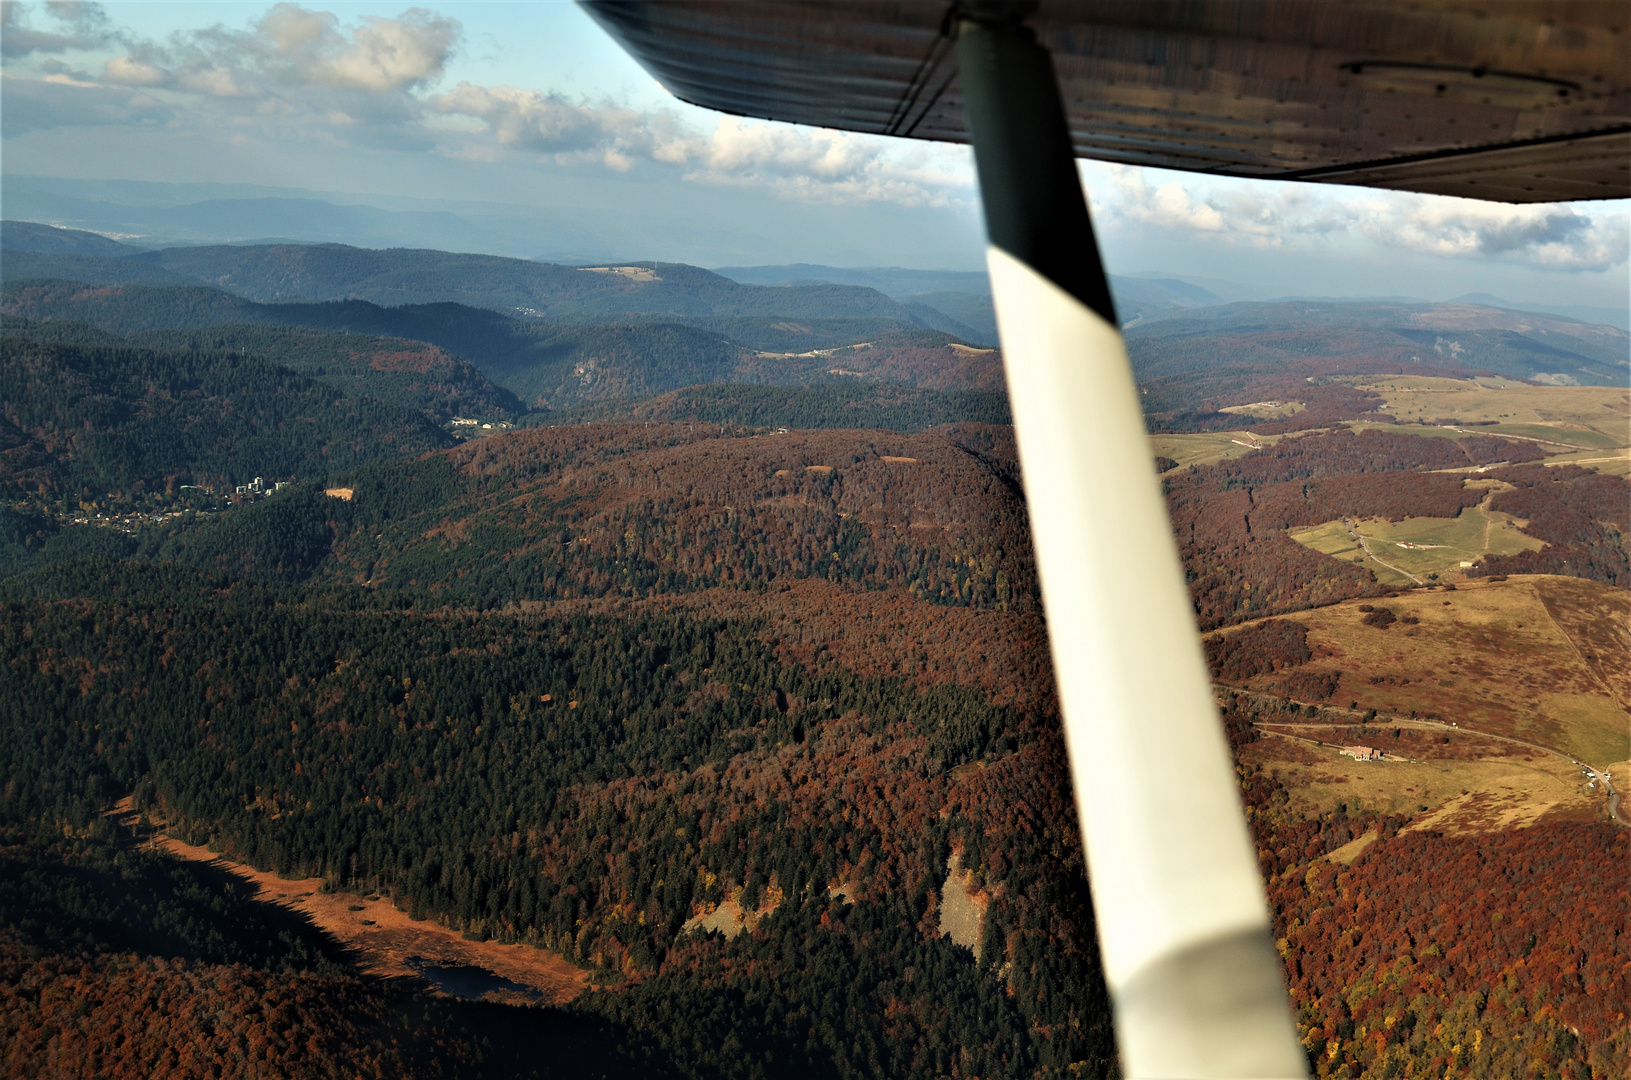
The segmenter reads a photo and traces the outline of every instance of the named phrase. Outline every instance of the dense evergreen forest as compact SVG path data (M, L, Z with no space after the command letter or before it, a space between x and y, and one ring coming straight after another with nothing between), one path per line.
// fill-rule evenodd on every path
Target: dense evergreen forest
M13 334L10 326L0 342L4 450L0 481L11 492L59 498L89 497L113 490L141 492L184 484L240 484L256 477L322 476L334 470L444 447L454 441L419 411L366 396L349 396L290 370L238 352L142 349L119 345L58 344Z
M985 703L978 693L781 662L752 625L666 614L545 618L394 607L392 593L196 581L174 572L82 563L15 580L4 610L4 712L25 720L5 731L6 820L92 829L110 796L133 789L137 804L259 866L327 878L335 888L387 889L405 909L435 916L471 934L550 946L634 990L591 995L581 1007L642 1031L694 1075L754 1075L782 1060L828 1075L983 1075L1099 1059L1109 1053L1078 846L1055 829L1069 814L1056 722ZM925 932L952 849L1003 880L992 904L983 961ZM728 899L773 912L751 937L728 943L680 940L678 930L698 905ZM747 1042L738 1060L721 1059L722 1038Z

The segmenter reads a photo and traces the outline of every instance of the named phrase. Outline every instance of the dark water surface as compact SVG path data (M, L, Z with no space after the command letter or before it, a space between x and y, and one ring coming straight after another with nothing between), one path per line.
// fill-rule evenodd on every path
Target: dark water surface
M543 996L532 987L509 980L481 967L466 965L446 966L435 964L421 957L411 957L406 961L408 966L440 992L457 998L475 1000L494 992L518 993L540 1001Z

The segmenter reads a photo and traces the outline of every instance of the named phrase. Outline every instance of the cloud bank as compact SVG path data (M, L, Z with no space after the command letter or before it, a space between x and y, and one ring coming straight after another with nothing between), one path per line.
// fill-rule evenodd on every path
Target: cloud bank
M1588 212L1569 204L1516 205L1407 193L1256 182L1178 181L1152 185L1149 172L1122 166L1090 167L1098 216L1160 228L1198 232L1258 247L1273 248L1330 244L1356 239L1427 255L1508 259L1543 268L1566 271L1602 271L1624 264L1631 253L1631 224L1622 208L1612 207Z

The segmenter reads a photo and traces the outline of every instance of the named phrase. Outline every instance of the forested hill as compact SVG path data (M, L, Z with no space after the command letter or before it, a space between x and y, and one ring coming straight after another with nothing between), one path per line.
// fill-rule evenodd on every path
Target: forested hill
M0 220L0 252L31 252L117 258L136 253L143 249L124 244L99 234L26 221Z
M12 494L73 501L115 491L125 495L189 484L240 484L256 477L321 476L338 469L447 446L454 440L417 410L359 395L348 395L265 360L233 351L156 350L125 345L50 342L17 335L10 328L0 344L4 450L0 457L0 481Z
M289 325L343 334L381 336L427 343L453 355L436 358L436 385L484 401L490 413L516 408L447 365L465 359L530 408L569 409L587 402L639 399L699 384L737 382L800 385L849 378L901 383L933 391L1001 391L1001 365L993 351L965 348L953 337L886 318L830 318L797 322L780 317L710 316L680 322L649 318L606 323L538 321L454 303L385 307L366 301L263 304L206 286L88 285L47 279L6 282L0 308L7 316L36 320L74 320L146 343L169 345L212 340L274 350L266 355L312 375L333 367L320 357L352 350L353 344L252 331L235 324ZM355 344L355 352L405 352L403 347ZM946 419L990 418L988 406L976 414L946 415Z
M909 325L914 321L902 305L871 288L831 284L772 286L745 285L685 264L643 263L600 271L507 258L410 249L373 250L334 245L254 245L163 249L115 258L74 257L70 262L44 252L8 251L3 268L6 280L59 276L94 284L149 282L159 279L213 286L261 303L362 299L388 306L450 302L552 318L657 315L775 316L796 319L844 317L893 319Z
M348 396L366 396L386 404L416 409L440 425L459 415L489 421L514 420L527 410L512 392L495 384L473 365L436 346L420 341L272 325L218 325L196 330L148 330L122 336L82 322L60 320L38 321L8 314L0 316L6 337L69 345L116 346L176 352L231 353L258 358L321 382Z
M177 534L162 550L166 559L265 578L369 583L377 587L423 590L438 601L486 606L513 602L687 593L732 584L752 589L813 577L864 589L892 587L944 605L1010 610L1035 608L1035 577L1018 485L1012 438L1007 429L967 425L913 435L854 430L753 436L683 422L552 428L473 442L429 458L366 468L330 481L353 490L352 498L339 502L312 485L235 512L210 528Z

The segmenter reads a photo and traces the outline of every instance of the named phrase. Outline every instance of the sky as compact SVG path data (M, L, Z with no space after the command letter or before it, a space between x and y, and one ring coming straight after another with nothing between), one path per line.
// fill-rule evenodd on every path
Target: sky
M436 210L506 222L491 244L503 254L600 253L718 265L808 263L966 270L983 266L983 229L968 149L722 117L673 99L573 3L267 3L5 2L0 30L0 200L44 179L252 185L349 203ZM1261 295L1412 296L1435 301L1477 291L1535 303L1627 306L1631 210L1626 201L1518 206L1332 186L1236 180L1084 162L1081 170L1112 273L1166 273L1228 281Z

